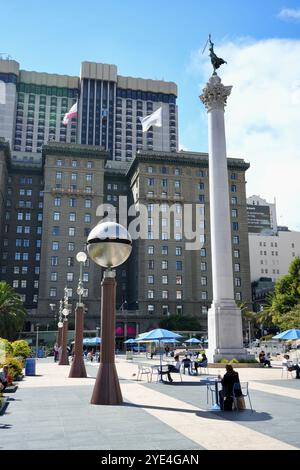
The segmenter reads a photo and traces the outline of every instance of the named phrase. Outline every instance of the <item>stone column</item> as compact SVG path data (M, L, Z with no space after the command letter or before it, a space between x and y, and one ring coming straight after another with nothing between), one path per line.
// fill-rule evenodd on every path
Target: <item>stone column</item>
M220 78L217 74L213 74L206 85L200 98L207 110L208 114L209 180L210 209L211 247L213 294L213 301L208 313L208 360L215 363L222 358L231 359L245 358L247 353L243 346L242 324L241 311L237 306L234 299L232 253L231 228L226 147L224 116L224 108L232 87L223 85Z
M115 271L110 270L106 270L101 285L102 289L101 296L101 344L100 363L91 400L91 404L100 405L119 405L123 403L122 395L115 365L115 316L116 294L116 290Z
M69 375L69 378L83 378L87 377L86 369L83 358L83 338L84 316L84 306L82 303L78 303L76 307L75 314L75 335L74 354Z

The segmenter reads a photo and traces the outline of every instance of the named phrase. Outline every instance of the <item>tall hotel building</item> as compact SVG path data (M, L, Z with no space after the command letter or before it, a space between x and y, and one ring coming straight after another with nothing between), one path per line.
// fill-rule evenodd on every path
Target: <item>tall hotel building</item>
M148 209L146 237L136 240L129 260L117 269L117 335L120 345L125 338L155 326L167 315L179 314L197 317L205 334L208 309L212 300L212 288L210 252L208 154L177 151L177 88L175 83L117 76L117 66L87 62L82 62L80 78L19 70L19 63L0 59L0 79L5 85L5 94L0 101L0 217L2 229L0 251L0 278L10 283L21 295L28 311L27 328L35 324L55 326L49 304L55 304L56 316L64 287L67 286L74 317L79 269L75 254L84 248L88 233L100 219L96 215L96 208L103 202L114 205L118 214L119 196L126 196L129 204L142 204ZM249 165L243 160L228 158L228 183L230 191L233 257L235 300L251 304L247 214L245 187L245 173ZM101 269L88 259L83 269L84 299L86 307L85 326L92 329L99 324ZM185 251L186 238L182 230L182 210L185 203L200 204L201 250ZM139 118L150 114L162 106L162 127L153 127L143 134ZM153 237L153 206L160 204L160 238ZM66 126L62 125L63 116L77 100L79 114ZM171 238L167 233L167 211L173 205L171 220Z
M9 141L14 156L18 157L18 152L29 153L41 152L42 145L50 141L77 143L100 146L109 153L109 159L129 162L138 150L154 150L177 151L177 108L176 104L177 88L176 83L121 76L117 75L117 67L113 65L84 62L81 65L80 77L25 71L19 69L19 64L12 60L0 60L0 81L6 85L2 87L2 99L0 103L0 135ZM163 124L161 128L150 129L143 135L140 118L148 115L162 106ZM77 100L78 102L78 118L73 118L71 124L65 126L62 122L64 115ZM30 161L30 155L26 155Z

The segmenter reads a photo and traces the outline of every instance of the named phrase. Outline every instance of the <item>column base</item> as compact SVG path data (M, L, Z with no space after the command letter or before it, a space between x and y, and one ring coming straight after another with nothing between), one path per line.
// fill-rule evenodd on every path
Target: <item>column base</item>
M233 359L242 360L246 361L255 359L254 355L249 354L247 350L243 347L242 324L241 310L236 305L233 299L223 299L219 302L213 301L212 305L208 312L208 346L207 355L209 362L218 362L222 359L226 359L229 361Z
M104 363L100 364L90 404L99 405L121 405L123 402L123 400L118 378L116 369L115 364L111 363Z
M78 359L80 360L74 358L71 364L71 370L70 368L69 378L86 378L87 376L85 365L82 357Z

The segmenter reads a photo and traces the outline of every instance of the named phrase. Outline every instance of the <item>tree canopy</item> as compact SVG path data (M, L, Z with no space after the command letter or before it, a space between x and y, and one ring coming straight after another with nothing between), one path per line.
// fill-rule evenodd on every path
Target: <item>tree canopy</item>
M295 257L290 265L288 274L282 277L276 281L274 293L272 297L272 302L269 309L272 315L272 321L282 329L296 328L300 328L300 257Z
M13 339L16 337L16 333L22 328L26 313L23 303L18 295L10 285L3 281L1 281L0 284L0 337L9 339Z

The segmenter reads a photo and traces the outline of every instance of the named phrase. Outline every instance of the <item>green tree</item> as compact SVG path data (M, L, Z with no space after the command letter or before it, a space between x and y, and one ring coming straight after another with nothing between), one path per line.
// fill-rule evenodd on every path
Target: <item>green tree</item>
M300 329L300 304L297 305L297 306L292 309L288 312L280 316L278 322L278 326L279 326L281 330L286 330L296 328L296 329Z
M3 281L1 281L0 284L0 336L6 338L10 339L14 339L16 335L16 332L20 331L23 325L26 313L25 309L19 295L18 295L10 285Z
M180 331L198 331L201 329L199 320L197 318L190 316L183 316L179 314L175 314L168 317L163 318L159 323L159 327L171 330Z
M272 321L281 327L281 322L290 323L294 314L299 310L300 298L300 257L295 257L290 265L288 274L282 277L276 281L274 293L272 297L272 302L269 310L272 314ZM284 316L286 320L283 319Z

